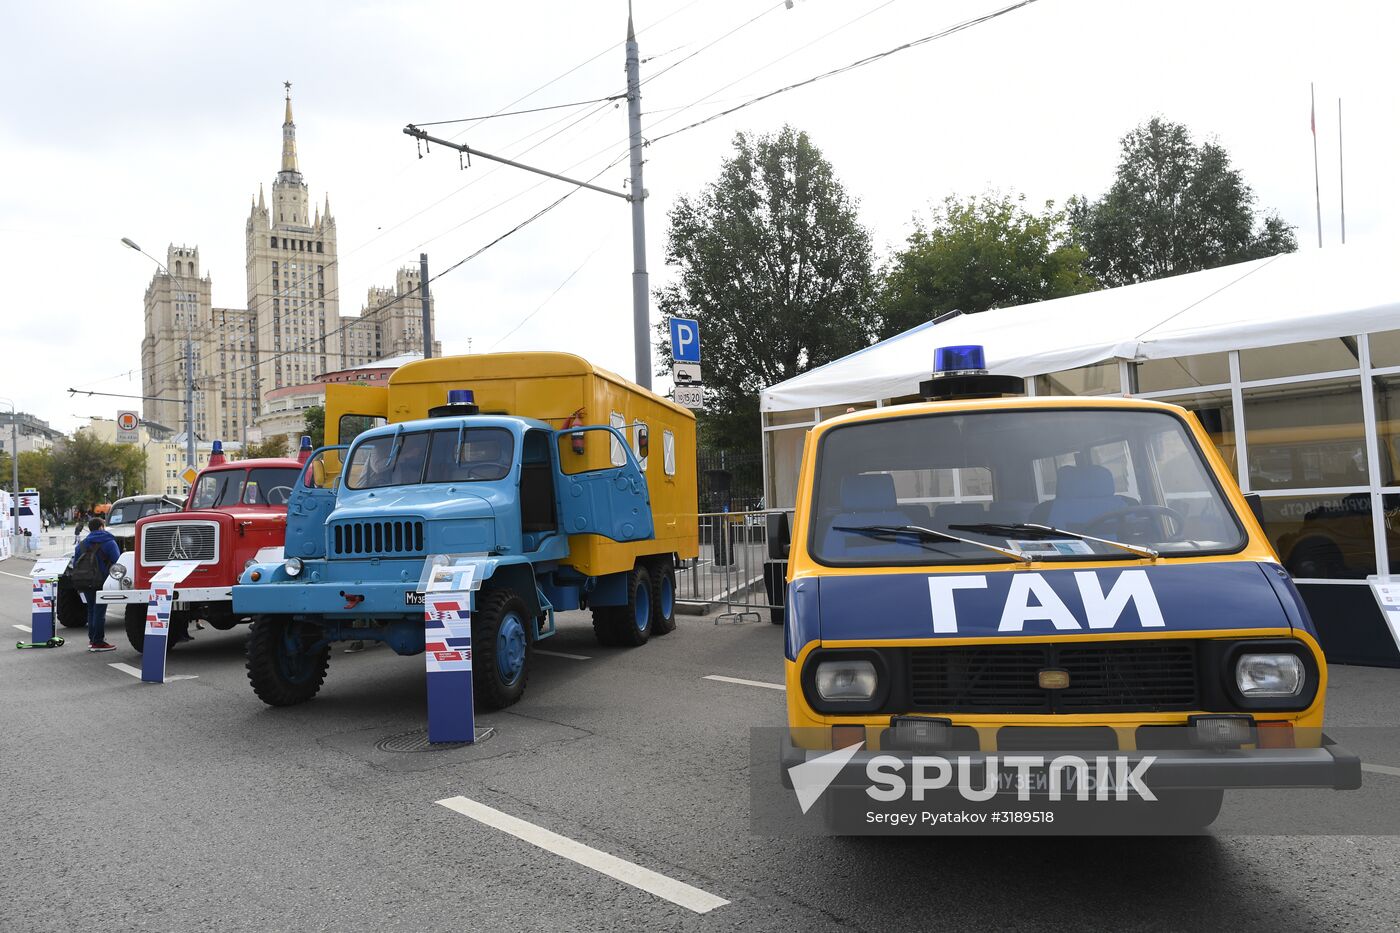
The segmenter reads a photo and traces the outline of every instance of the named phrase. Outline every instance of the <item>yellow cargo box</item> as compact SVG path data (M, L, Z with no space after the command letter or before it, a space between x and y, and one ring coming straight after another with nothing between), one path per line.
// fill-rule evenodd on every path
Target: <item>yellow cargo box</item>
M674 552L680 560L698 557L696 450L696 426L694 413L574 354L554 352L522 352L443 357L407 363L392 374L387 386L327 385L325 443L348 443L360 432L373 425L427 418L431 408L444 404L450 389L471 389L482 414L502 414L541 420L556 429L588 424L610 424L628 439L644 470L656 529L654 540L620 543L592 534L570 535L570 564L585 575L596 576L632 569L639 557ZM561 469L568 474L621 464L623 453L600 432L581 434L584 451L576 454L569 443L560 447ZM648 456L642 458L640 439L644 430L649 439Z

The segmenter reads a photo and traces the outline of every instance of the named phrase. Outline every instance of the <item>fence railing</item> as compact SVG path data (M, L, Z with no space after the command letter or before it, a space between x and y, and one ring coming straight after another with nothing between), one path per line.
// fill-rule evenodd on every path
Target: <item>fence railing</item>
M715 621L760 621L765 618L781 624L784 563L775 563L768 557L767 516L779 510L703 513L699 514L700 557L682 562L677 573L677 597L680 602L711 609L722 608Z

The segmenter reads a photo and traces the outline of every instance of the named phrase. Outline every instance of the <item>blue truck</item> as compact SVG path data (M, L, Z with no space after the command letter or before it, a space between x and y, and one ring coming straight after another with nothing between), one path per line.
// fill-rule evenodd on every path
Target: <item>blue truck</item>
M254 618L247 647L247 671L254 693L271 706L301 703L317 695L327 673L331 645L338 641L380 641L402 656L424 652L423 571L438 554L471 564L475 573L472 622L476 703L490 710L512 705L525 692L532 646L556 633L556 612L590 608L596 637L601 644L634 647L675 628L675 566L699 550L695 528L671 514L694 500L694 419L688 411L567 354L501 354L425 361L404 366L392 376L382 410L410 416L361 431L351 443L326 446L309 458L289 498L284 556L277 562L250 563L233 589L235 607ZM602 395L610 423L582 425L579 395ZM649 456L650 432L660 429L670 445L664 457ZM687 475L677 484L677 438L691 458ZM375 414L336 416L333 392L328 399L328 426ZM522 393L518 382L545 379L547 392ZM449 399L418 413L427 400L426 385ZM511 404L533 409L534 415L506 411Z

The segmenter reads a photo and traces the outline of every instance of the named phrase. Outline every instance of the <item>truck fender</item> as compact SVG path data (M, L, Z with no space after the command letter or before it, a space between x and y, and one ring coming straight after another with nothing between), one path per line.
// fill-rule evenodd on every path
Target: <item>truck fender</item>
M135 551L124 551L120 556L117 562L127 572L120 582L109 574L104 581L102 587L103 591L118 591L131 588L134 584L135 572Z
M511 564L498 564L483 580L482 589L509 589L521 598L532 618L540 616L541 611L533 568L529 563L513 563Z

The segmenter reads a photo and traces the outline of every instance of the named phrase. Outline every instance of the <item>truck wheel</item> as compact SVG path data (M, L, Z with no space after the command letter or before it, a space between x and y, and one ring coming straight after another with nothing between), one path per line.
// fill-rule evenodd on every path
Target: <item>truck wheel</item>
M147 606L143 604L129 604L124 607L124 619L127 638L133 649L139 653L143 652L144 644L144 631L147 614Z
M319 637L318 627L293 621L282 616L257 616L254 621L248 638L246 667L250 683L257 696L269 706L288 706L307 701L317 694L325 678L329 662L329 644L323 644L312 650Z
M610 606L604 607L594 606L591 611L595 638L599 646L610 647L618 645L616 638L616 620L619 616L622 608Z
M479 605L472 615L473 675L474 694L477 704L486 709L500 709L516 703L523 694L528 677L529 645L529 616L523 601L510 590L490 590L479 593Z
M668 634L676 629L675 607L676 599L676 581L674 567L669 559L664 558L653 564L650 575L651 596L652 633L658 636Z
M58 581L55 588L55 607L57 620L62 627L69 628L85 628L87 624L86 605L77 591L67 583L67 577L61 577Z
M637 567L628 574L626 582L628 598L626 605L615 609L612 627L614 638L613 644L628 647L637 647L646 643L653 631L654 622L651 576L645 567Z

